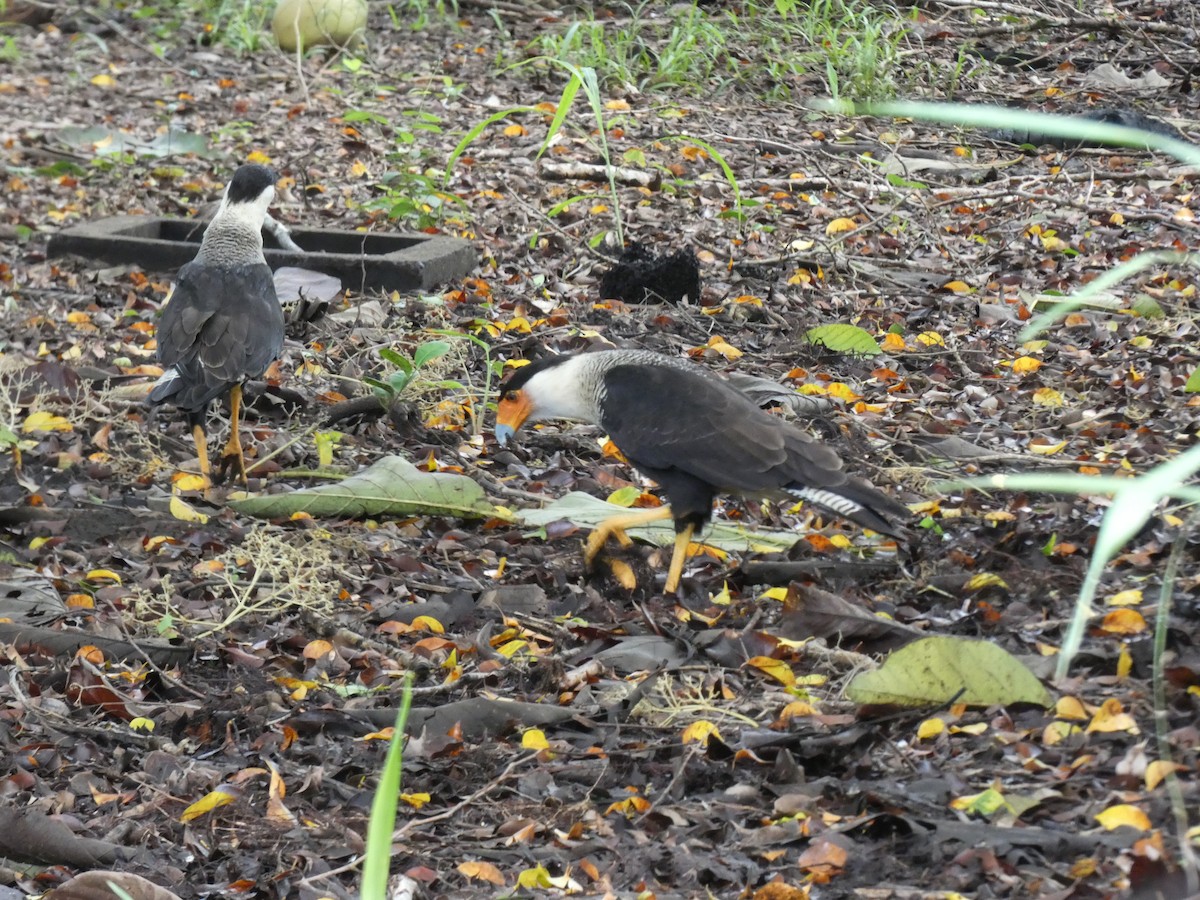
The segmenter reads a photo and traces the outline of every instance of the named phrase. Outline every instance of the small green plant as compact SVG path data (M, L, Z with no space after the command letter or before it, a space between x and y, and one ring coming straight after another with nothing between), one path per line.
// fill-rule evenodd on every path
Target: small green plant
M414 31L425 30L435 18L452 20L457 19L459 12L457 0L402 0L402 2L392 3L387 8L393 27L397 29L403 28Z
M382 348L378 350L379 357L397 368L385 381L365 376L362 380L371 387L382 403L388 404L401 395L411 386L420 370L451 350L451 345L446 341L428 341L420 345L415 351L411 360L402 354L390 348ZM457 382L440 382L439 386L462 386Z
M502 375L504 363L499 359L494 359L491 355L492 345L475 335L442 329L435 329L430 332L454 339L467 340L479 347L484 355L484 384L480 401L476 403L473 394L469 400L472 434L477 436L481 433L484 419L483 412L491 406L492 383ZM453 384L465 389L462 384L442 382L445 384Z
M718 67L718 60L726 58L727 30L695 4L675 10L667 21L649 17L643 14L649 4L644 3L631 11L630 20L617 27L591 19L574 22L561 34L549 33L538 37L532 44L541 57L581 69L595 69L602 84L642 90L657 88L696 88L705 84Z
M240 54L249 54L261 48L266 31L266 25L272 6L255 0L194 0L195 14L199 18L210 41L229 47Z
M668 89L702 96L731 85L743 85L762 90L768 96L787 95L795 78L814 71L822 73L831 96L864 99L888 97L895 94L900 50L909 33L899 9L865 0L748 0L720 13L694 4L672 8L667 17L645 15L649 2L632 9L628 20L616 26L591 19L571 23L563 32L542 34L531 46L542 57L582 69L596 70L601 86L643 90Z
M14 38L9 35L4 35L0 43L0 62L14 64L20 61L20 50Z

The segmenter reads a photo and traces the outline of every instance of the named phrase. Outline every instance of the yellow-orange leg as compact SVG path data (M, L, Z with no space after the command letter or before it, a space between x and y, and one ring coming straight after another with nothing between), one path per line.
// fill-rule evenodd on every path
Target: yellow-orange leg
M240 439L239 426L239 420L242 392L240 385L235 385L231 390L230 396L231 422L231 431L230 436L222 451L222 458L235 457L237 461L237 470L244 485L248 483L243 450Z
M695 525L689 523L682 532L677 532L670 566L666 583L664 587L664 593L671 594L676 592L687 556L687 551L695 530Z
M207 438L203 426L197 423L193 428L192 434L194 443L198 458L200 470L207 483L211 486L211 471L207 448Z
M669 506L664 506L611 517L599 523L589 536L585 545L584 558L589 568L609 537L616 537L622 546L627 546L632 542L625 532L625 529L672 517Z

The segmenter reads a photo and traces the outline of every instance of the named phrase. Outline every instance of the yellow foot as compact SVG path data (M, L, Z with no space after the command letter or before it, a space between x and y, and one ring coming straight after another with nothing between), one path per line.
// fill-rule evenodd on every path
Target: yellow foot
M656 508L636 511L612 517L599 523L589 536L585 544L584 553L585 564L589 569L609 538L614 536L624 548L633 543L626 533L626 529L672 517L669 505Z
M596 557L604 547L609 537L614 537L623 548L629 546L633 543L623 528L618 525L611 526L606 522L601 522L588 537L585 545L584 554L585 565L590 568L593 564Z

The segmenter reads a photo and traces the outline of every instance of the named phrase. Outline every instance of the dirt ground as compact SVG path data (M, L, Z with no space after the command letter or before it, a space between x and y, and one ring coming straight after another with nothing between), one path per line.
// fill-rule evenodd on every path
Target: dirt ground
M40 893L92 869L136 873L179 897L354 898L363 834L406 671L416 678L392 868L409 896L814 897L1184 897L1198 890L1179 863L1200 822L1197 528L1188 508L1166 502L1126 544L1101 581L1098 609L1067 680L1049 680L1109 500L947 486L946 480L1005 472L1140 476L1196 443L1200 400L1185 387L1198 362L1195 269L1160 259L1030 341L1019 336L1029 318L1137 253L1198 248L1196 170L1147 150L1015 146L975 129L815 112L804 101L829 93L823 67L775 84L752 68L695 90L604 82L605 139L615 161L651 176L648 185L565 179L546 165L602 163L594 117L582 94L539 160L567 76L558 66L510 64L536 55L532 39L573 19L520 4L470 5L415 29L372 2L369 52L294 59L195 39L202 28L165 29L138 5L61 4L49 23L11 27L0 70L1 296L0 546L0 899ZM715 518L797 538L787 553L700 553L689 562L679 598L662 596L666 552L641 541L585 573L580 528L558 521L541 532L501 516L249 517L172 480L196 460L183 417L142 403L154 375L153 328L173 273L47 254L57 230L113 214L193 216L248 158L269 162L286 176L274 214L288 226L424 230L468 239L480 260L470 275L421 295L345 295L314 322L292 322L282 361L255 387L246 425L255 494L311 487L321 462L347 475L390 455L480 481L492 503L515 512L578 490L600 497L646 484L583 425L532 429L512 448L496 446L485 406L506 361L609 344L652 348L823 402L808 425L860 474L913 508L912 537L902 548L801 508L722 497ZM1036 110L1136 109L1197 137L1198 18L1190 1L1099 4L1084 14L1047 0L1044 10L1011 3L934 4L917 9L900 63L948 80L902 83L903 96L1019 105ZM1025 660L1052 690L1055 706L871 708L845 698L846 683L912 637L913 632L990 640ZM679 303L618 303L599 294L618 214L625 238L657 252L695 251L702 294ZM433 338L452 346L383 412L344 407L394 371L377 350L411 353ZM811 327L860 325L884 350L866 358L807 341ZM1170 569L1163 683L1152 680L1153 637ZM734 2L699 7L713 22L740 10ZM616 29L629 10L595 8ZM209 438L223 438L228 420L213 413ZM519 105L465 144L469 129Z

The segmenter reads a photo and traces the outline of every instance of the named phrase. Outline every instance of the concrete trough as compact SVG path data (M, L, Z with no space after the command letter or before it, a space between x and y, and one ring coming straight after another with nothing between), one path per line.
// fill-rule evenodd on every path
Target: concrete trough
M290 230L291 239L303 249L303 253L278 248L268 231L264 233L265 257L273 270L287 265L315 270L340 278L344 287L362 293L370 291L424 292L469 274L477 262L474 249L465 239L418 233L388 233L296 228ZM194 219L142 216L116 216L74 226L51 236L48 249L49 256L79 255L116 265L135 264L150 272L172 272L195 257L207 222Z

